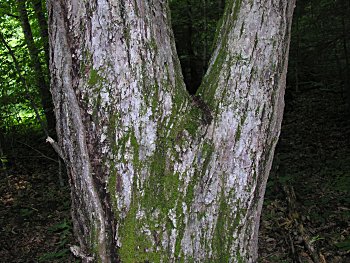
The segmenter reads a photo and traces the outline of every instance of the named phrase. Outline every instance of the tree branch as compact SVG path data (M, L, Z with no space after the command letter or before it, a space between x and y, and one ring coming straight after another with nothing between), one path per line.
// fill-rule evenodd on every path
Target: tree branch
M30 145L26 144L26 143L19 141L16 140L17 142L30 148L38 153L43 157L47 159L55 162L58 163L58 161L46 155L40 151L36 149Z

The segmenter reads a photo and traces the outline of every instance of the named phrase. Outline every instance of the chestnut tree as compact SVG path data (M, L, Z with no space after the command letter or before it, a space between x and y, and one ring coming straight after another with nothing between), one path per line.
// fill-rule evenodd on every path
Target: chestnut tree
M284 104L284 95L292 16L295 0L286 1L228 0L217 30L214 49L207 72L196 95L191 97L185 87L170 25L170 13L167 0L48 0L51 86L57 121L58 143L54 143L61 152L70 178L73 224L79 247L73 247L84 261L109 262L255 262L257 258L257 247L259 223L265 188L280 130Z

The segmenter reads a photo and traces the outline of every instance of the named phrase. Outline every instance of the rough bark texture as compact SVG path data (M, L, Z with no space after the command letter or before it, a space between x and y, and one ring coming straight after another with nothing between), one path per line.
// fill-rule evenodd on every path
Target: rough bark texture
M257 244L259 221L265 186L279 133L283 109L283 100L288 52L290 27L294 1L228 1L217 40L217 46L198 96L191 97L185 89L170 27L168 6L165 1L122 0L114 1L101 0L95 1L48 0L52 84L59 142L63 150L71 180L74 228L82 250L100 262L255 262L257 255Z

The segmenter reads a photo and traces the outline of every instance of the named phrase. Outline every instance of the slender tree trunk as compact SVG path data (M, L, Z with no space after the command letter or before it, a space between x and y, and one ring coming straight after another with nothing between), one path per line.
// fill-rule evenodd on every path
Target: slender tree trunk
M345 74L345 79L344 83L345 87L346 95L348 106L349 113L350 111L350 67L348 49L348 45L347 41L348 37L348 32L349 34L345 20L345 17L347 13L349 14L350 12L347 12L345 11L342 17L342 21L341 19L342 25L342 29L343 33L342 38L343 49L345 60L345 70L344 68ZM347 7L344 3L343 8L344 6L344 10L350 10L350 7L347 8Z
M29 89L27 82L21 72L22 72L19 64L17 60L14 52L10 46L7 43L1 31L0 32L0 40L6 48L7 49L9 54L12 58L14 67L20 80L20 81L24 88L26 93L26 97L35 113L36 117L37 120L46 136L50 136L46 128L45 124L40 116L40 114L38 108L35 104L34 99L31 97Z
M32 0L33 5L37 20L39 25L41 38L42 39L45 55L45 57L47 68L49 68L49 50L48 33L48 29L47 22L43 8L41 0Z
M101 262L255 262L257 258L257 246L259 222L265 187L280 129L282 115L291 21L295 1L267 1L262 4L255 1L229 1L226 9L217 41L217 45L198 96L191 98L185 88L170 26L168 5L162 1L86 1L48 0L52 87L58 127L59 144L62 148L70 176L74 229L83 252Z
M35 84L39 89L41 97L41 101L45 114L47 122L48 128L49 130L54 131L56 125L54 116L52 99L48 84L45 78L46 74L43 71L39 56L39 51L35 44L26 8L26 0L17 0L17 5L22 28L27 46L28 48L31 60L35 74Z
M299 66L300 48L300 38L299 21L299 17L298 6L295 11L296 12L295 16L296 22L296 49L295 68L295 92L298 93L299 91Z

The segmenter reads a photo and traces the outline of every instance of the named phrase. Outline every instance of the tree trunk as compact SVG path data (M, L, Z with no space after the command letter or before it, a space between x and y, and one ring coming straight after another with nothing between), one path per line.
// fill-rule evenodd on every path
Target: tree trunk
M254 262L257 258L257 247L259 220L266 182L281 124L291 22L294 1L270 1L259 4L255 1L229 1L216 42L217 46L212 57L208 71L197 96L191 97L185 88L170 26L169 9L165 1L88 1L48 0L52 88L58 127L58 136L70 177L74 230L83 252L94 257L97 262Z
M52 99L48 84L45 78L45 75L40 60L39 55L39 51L35 44L31 28L28 17L26 6L26 0L17 0L17 5L22 28L29 53L35 74L35 85L39 88L41 99L42 106L46 117L48 128L49 130L54 131L56 126L55 122L55 118L54 116Z
M42 1L40 0L32 0L33 5L36 16L38 23L40 31L40 33L43 44L45 56L45 61L47 65L47 69L49 66L49 51L48 32L47 19L45 18L45 14L42 5Z
M344 3L344 6L343 4L344 10L347 10L348 12L345 11L343 15L341 20L342 24L342 29L343 33L342 38L343 49L345 60L345 70L344 68L345 74L345 79L344 84L346 93L346 97L348 106L349 113L350 111L350 66L348 50L348 45L347 41L348 37L348 32L347 25L345 20L346 14L350 14L350 8L349 4L347 7Z

